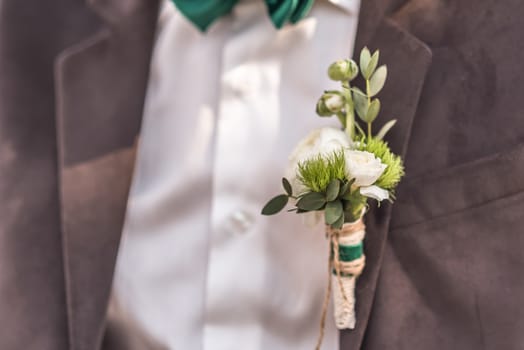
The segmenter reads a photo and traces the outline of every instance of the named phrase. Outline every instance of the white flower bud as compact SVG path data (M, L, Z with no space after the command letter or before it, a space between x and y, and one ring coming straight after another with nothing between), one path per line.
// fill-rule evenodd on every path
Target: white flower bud
M325 94L327 95L324 101L325 105L326 105L327 109L335 113L339 112L344 106L345 102L345 99L339 94Z
M343 95L338 91L328 91L322 95L317 104L316 109L317 114L321 116L330 116L341 111L345 104L345 99Z

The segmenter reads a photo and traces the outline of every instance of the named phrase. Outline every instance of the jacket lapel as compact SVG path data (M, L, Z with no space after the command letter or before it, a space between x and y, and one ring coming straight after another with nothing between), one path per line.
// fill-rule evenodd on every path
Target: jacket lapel
M363 0L359 23L355 53L359 53L362 47L367 46L372 50L380 49L380 62L388 65L388 79L383 91L379 95L383 107L378 121L385 122L391 119L397 119L397 123L387 136L387 140L395 153L405 156L411 132L411 127L424 82L425 76L431 61L431 51L426 45L401 27L389 17L381 15L387 10L376 0ZM361 349L365 333L372 308L375 291L382 261L382 257L386 241L391 213L391 205L387 204L379 208L374 207L366 217L367 232L365 244L366 262L366 267L363 274L359 278L356 289L356 310L357 320L355 329L341 332L341 350L354 350Z
M93 35L63 51L56 61L55 70L57 105L57 135L58 139L64 261L70 350L91 350L99 348L103 335L104 321L113 273L125 212L127 197L134 165L135 141L139 131L147 81L158 7L158 1L123 0L94 0L87 3L101 19Z

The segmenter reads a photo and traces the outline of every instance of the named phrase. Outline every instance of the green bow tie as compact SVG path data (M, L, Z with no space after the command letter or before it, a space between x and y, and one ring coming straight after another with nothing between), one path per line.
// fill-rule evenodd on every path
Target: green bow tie
M198 27L201 31L205 31L211 23L220 17L230 12L239 0L172 0L180 12ZM314 1L315 0L265 0L268 9L269 15L275 27L279 29L287 23L295 23L307 15Z

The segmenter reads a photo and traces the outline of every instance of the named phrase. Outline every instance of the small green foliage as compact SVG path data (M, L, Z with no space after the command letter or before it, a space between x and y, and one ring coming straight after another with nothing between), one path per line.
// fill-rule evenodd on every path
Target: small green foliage
M336 199L338 197L340 188L340 183L341 183L339 179L333 179L329 184L326 191L326 200L328 201L332 201Z
M308 192L301 197L297 202L297 208L306 211L313 211L322 209L326 205L326 200L325 196L321 193L317 192Z
M377 181L376 185L387 190L393 190L398 184L405 173L403 163L401 157L392 153L386 141L375 138L366 139L360 142L359 150L372 153L382 161L387 166L384 172Z
M292 191L292 187L290 183L286 178L282 178L282 184L284 189L288 196L292 196L293 195Z
M361 72L364 72L366 69L371 59L371 55L370 50L366 47L364 47L361 52L360 55L360 68Z
M346 196L350 195L351 193L351 187L355 181L355 178L352 179L346 182L341 186L339 195L342 199Z
M397 122L396 119L393 119L384 124L380 130L375 136L376 139L381 140L385 137L385 136Z
M367 123L372 123L376 118L377 117L381 107L380 101L377 99L373 99L375 100L372 100L367 111L365 118L364 118Z
M359 189L351 192L344 197L343 204L345 220L347 222L352 222L357 220L362 215L362 210L366 207L367 203L367 198L359 193Z
M331 225L338 221L340 217L344 215L343 205L341 201L340 200L337 200L329 202L326 205L324 214L325 218L325 223L329 225Z
M336 179L341 180L345 180L345 159L343 151L341 150L326 156L319 155L298 164L298 178L310 191L325 193L329 184Z
M370 95L371 97L376 95L376 94L380 92L384 85L387 77L387 66L383 65L377 69L370 79L369 84L369 89Z
M374 73L378 63L379 57L379 52L378 50L373 53L366 67L361 67L361 71L364 78L364 79L369 80L373 73Z
M352 89L353 95L354 105L358 116L365 122L366 122L366 116L368 112L369 106L368 99L366 95L359 89L355 87Z
M279 212L287 205L289 198L286 194L282 194L273 198L266 204L262 210L262 215L273 215L278 213Z
M334 115L338 118L347 134L351 140L355 140L355 135L367 135L370 139L372 135L372 124L379 114L381 105L379 100L373 97L377 95L383 88L387 77L387 69L386 65L378 66L379 62L380 54L379 50L372 52L365 46L360 53L359 64L350 59L343 59L332 63L328 69L328 76L333 80L341 83L341 90L334 90L326 91L317 102L316 109L316 113L321 117L330 117ZM355 86L351 86L353 79L360 73L364 81L364 85L361 89ZM367 131L366 133L355 119L356 114L366 125Z
M331 225L332 228L336 229L340 229L342 228L345 221L345 216L343 212L343 216L342 214L337 221L332 224Z

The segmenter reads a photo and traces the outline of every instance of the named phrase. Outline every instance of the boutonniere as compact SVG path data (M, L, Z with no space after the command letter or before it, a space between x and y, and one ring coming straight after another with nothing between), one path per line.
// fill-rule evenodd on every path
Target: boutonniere
M325 318L330 296L333 291L335 321L338 329L353 329L355 325L355 282L364 269L365 261L363 242L365 235L364 217L368 209L370 200L375 200L379 203L384 200L393 201L395 189L404 174L403 160L393 153L384 138L396 121L392 120L384 124L378 132L374 133L373 124L380 111L381 101L375 97L383 88L387 75L387 66L378 66L379 50L372 53L366 47L361 51L359 64L350 59L339 60L328 67L328 78L341 83L341 89L325 91L317 102L316 111L320 117L337 116L342 128L327 127L314 130L302 140L291 154L287 176L282 179L284 193L272 198L261 211L265 215L272 215L282 211L290 202L295 206L287 211L323 219L326 226L326 237L330 241L329 270L330 276L322 312L321 327L317 349L322 341ZM360 72L363 79L362 88L351 84Z

